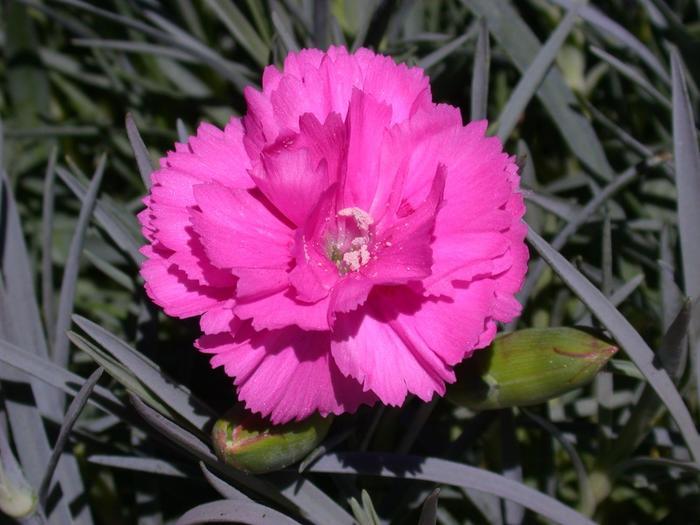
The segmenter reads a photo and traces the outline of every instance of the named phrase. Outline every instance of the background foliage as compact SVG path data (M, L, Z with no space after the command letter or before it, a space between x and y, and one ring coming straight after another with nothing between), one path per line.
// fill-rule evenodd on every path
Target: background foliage
M700 514L700 438L697 431L700 315L692 302L700 295L700 162L697 139L700 35L700 2L691 0L612 0L585 3L562 0L199 0L5 0L1 9L2 190L0 196L0 433L13 442L0 453L16 456L30 484L39 493L40 514L24 521L59 523L160 523L180 518L183 524L218 515L247 522L382 523L540 523L544 517L565 523L684 523ZM289 50L332 44L368 46L428 70L435 99L460 107L465 120L487 117L509 151L520 155L533 254L518 327L580 325L603 329L623 350L592 385L533 408L472 413L440 399L424 405L413 399L400 409L376 407L338 418L316 461L263 477L245 476L217 462L208 445L207 422L236 401L229 380L191 347L197 324L167 319L145 299L138 273L140 235L135 217L148 173L161 155L205 120L221 125L245 111L242 87L259 83L262 66L280 62ZM49 467L52 451L64 449L54 471Z

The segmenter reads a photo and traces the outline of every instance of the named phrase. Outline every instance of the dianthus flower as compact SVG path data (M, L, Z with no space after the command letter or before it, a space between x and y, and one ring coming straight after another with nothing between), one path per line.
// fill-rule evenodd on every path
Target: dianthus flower
M364 48L350 54L341 46L324 51L309 49L287 55L282 72L272 65L263 70L262 91L246 88L247 115L231 119L224 130L202 123L194 136L168 153L152 176L153 184L140 220L149 243L141 250L147 258L141 269L149 296L170 315L182 318L199 316L202 335L195 344L232 378L246 407L279 423L305 418L317 410L323 415L355 411L362 404L401 405L409 393L427 401L456 379L452 367L494 339L497 321L511 321L521 310L514 296L522 285L528 256L518 173L514 159L503 152L499 139L485 137L486 121L473 122L464 127L458 108L433 102L428 79L420 68L409 68Z

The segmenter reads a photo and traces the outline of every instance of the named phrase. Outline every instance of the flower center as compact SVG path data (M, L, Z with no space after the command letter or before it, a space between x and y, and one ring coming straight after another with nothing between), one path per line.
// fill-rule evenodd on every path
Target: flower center
M369 246L372 235L371 228L374 222L372 217L362 209L355 207L348 207L337 212L337 231L328 239L326 252L328 257L337 267L340 274L344 275L350 272L357 272L360 268L368 263L371 257Z

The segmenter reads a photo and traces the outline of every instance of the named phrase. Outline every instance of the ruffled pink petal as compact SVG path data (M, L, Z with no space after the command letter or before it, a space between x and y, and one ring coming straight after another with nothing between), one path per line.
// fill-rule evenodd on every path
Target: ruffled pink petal
M299 119L300 132L298 138L300 146L306 148L309 153L311 163L314 168L318 168L321 163L325 163L328 176L327 187L339 181L345 169L347 138L346 126L338 113L330 113L322 124L313 114L304 114Z
M293 420L301 420L318 411L322 416L353 412L362 404L373 404L376 399L372 394L363 392L361 386L355 381L342 375L330 357L329 332L304 332L291 326L282 330L257 332L244 324L234 335L228 334L201 337L196 344L200 350L213 355L212 366L223 366L227 375L235 378L239 399L243 400L249 410L271 418L272 424L280 424Z
M200 328L204 334L216 334L230 331L232 323L235 317L233 313L234 300L229 300L205 312L200 319Z
M339 208L356 207L365 210L369 210L378 185L383 182L384 174L379 171L379 154L385 130L390 123L392 113L391 106L379 102L373 97L354 88L348 111L346 122L348 139L347 160L347 168L340 187L342 202Z
M232 190L216 183L197 185L194 191L196 200L201 211L192 211L192 221L209 258L214 265L220 268L240 268L283 268L288 265L290 258L289 252L292 241L290 228L276 217L261 201L246 190Z
M295 291L295 297L302 301L314 303L327 297L333 287L339 279L338 268L329 260L325 251L326 238L325 233L330 218L334 215L335 209L337 184L325 191L319 199L315 208L309 216L303 228L297 230L294 253L296 265L289 275L289 281Z
M162 257L150 247L145 247L141 250L147 258L142 264L140 272L146 283L145 288L148 295L155 303L161 306L168 315L176 317L184 318L200 315L213 308L217 307L223 302L233 297L234 292L233 288L216 288L204 286L187 278L185 273L180 270L168 260Z
M279 329L288 326L297 326L304 330L329 330L328 315L329 298L323 299L315 303L306 303L296 300L292 289L285 289L267 296L244 300L239 300L234 308L235 315L242 319L252 319L252 324L256 330L269 329Z
M275 292L286 290L289 286L289 274L286 268L236 268L236 274L238 278L236 292L236 296L241 300L249 300L269 295Z
M433 260L432 273L422 281L426 293L433 295L441 295L452 296L454 292L453 281L469 281L478 277L492 276L503 273L510 268L513 262L509 252L511 240L500 232L458 232L435 237L432 245Z
M432 258L431 242L437 213L443 198L446 176L445 166L439 165L434 176L431 190L423 203L406 215L398 218L396 223L379 233L373 259L362 269L362 273L377 282L390 283L398 283L425 278L431 274Z
M486 329L494 300L495 281L491 279L478 279L457 286L452 298L430 298L422 301L420 307L409 315L403 312L399 314L396 322L402 326L408 340L412 341L417 345L422 343L448 365L452 366L466 358L483 342L482 335ZM386 297L388 301L395 301L401 298Z
M391 57L376 54L367 49L359 49L354 56L363 72L364 79L361 89L379 100L392 106L392 123L402 122L408 118L414 108L415 101L425 92L430 93L429 81L423 70L419 68L409 68L404 64L396 64Z
M454 381L453 371L424 342L407 337L404 325L396 320L405 317L409 318L421 307L422 298L405 287L387 287L380 290L375 288L367 303L351 313L338 314L334 325L331 346L332 355L341 372L358 380L367 391L374 392L383 403L400 406L410 392L427 402L436 393L442 395L445 391L445 383Z
M330 299L329 310L329 315L332 323L336 312L349 312L355 309L366 301L369 294L377 282L358 273L348 275L334 286Z
M316 205L320 197L330 184L330 180L326 162L312 163L308 149L299 146L297 134L290 136L282 137L273 145L265 149L261 157L262 162L256 165L252 175L257 185L277 209L294 224L298 226L303 226L308 216Z
M244 130L240 118L232 118L223 131L210 124L204 123L200 125L195 136L190 137L187 144L188 148L179 152L170 152L166 158L166 165L174 170L186 173L205 182L214 181L231 188L249 188L254 185L247 173L251 166L243 142Z
M175 252L174 254L169 257L170 262L175 265L187 275L188 279L196 281L203 285L217 287L232 287L236 285L237 278L228 270L223 270L212 265L209 260L199 239L191 230L191 228L187 228L187 231L191 233L188 243L188 249Z

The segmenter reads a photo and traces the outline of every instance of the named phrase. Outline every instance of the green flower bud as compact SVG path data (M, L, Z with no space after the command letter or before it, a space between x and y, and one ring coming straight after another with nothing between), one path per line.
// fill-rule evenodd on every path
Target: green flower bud
M34 513L37 507L37 495L33 489L26 480L16 460L13 455L8 442L0 428L0 511L13 518L22 518L27 517Z
M476 351L472 357L464 361L457 369L457 381L448 389L448 398L455 403L475 410L498 409L508 407L538 404L588 383L616 352L617 347L582 330L561 327L542 329L525 329L499 336L488 348Z
M220 460L242 471L257 474L270 472L282 469L302 459L316 447L326 435L332 422L332 416L325 417L315 414L302 421L294 421L281 425L274 425L259 416L235 407L216 422L212 431L214 449Z

